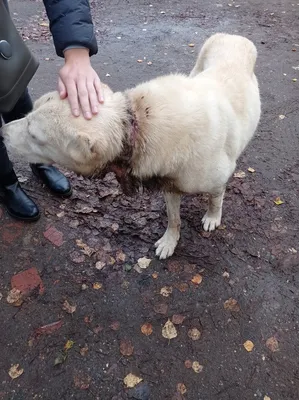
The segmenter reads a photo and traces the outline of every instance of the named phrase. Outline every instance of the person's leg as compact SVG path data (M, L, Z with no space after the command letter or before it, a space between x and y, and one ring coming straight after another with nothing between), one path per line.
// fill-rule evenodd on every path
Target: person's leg
M72 194L72 190L69 182L67 178L55 167L42 164L30 164L32 170L35 176L41 179L44 184L54 193L59 196L68 197ZM28 113L32 111L33 105L28 91L27 89L18 101L13 110L10 112L3 114L3 120L7 123L25 117Z
M36 221L39 217L39 211L36 205L26 194L22 189L19 183L11 162L8 156L6 148L1 135L0 138L0 200L6 208L9 214L15 218L26 221ZM0 129L1 127L1 115L0 117Z

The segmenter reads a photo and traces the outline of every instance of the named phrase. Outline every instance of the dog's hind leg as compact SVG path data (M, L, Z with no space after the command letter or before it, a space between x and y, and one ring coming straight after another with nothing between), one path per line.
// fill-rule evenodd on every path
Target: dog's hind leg
M161 239L155 243L156 251L156 255L161 259L165 259L171 256L173 253L180 237L180 228L181 224L180 215L180 209L181 195L175 193L171 193L165 192L164 196L166 204L168 220L168 224L167 229Z
M216 193L209 194L209 203L208 210L204 216L202 220L204 230L207 231L212 231L216 229L221 223L222 212L223 196L224 198L225 189L222 189L222 190Z

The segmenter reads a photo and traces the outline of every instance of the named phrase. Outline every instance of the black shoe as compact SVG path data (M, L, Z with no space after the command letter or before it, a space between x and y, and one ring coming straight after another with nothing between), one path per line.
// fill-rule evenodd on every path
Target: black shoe
M28 197L21 187L18 181L12 184L0 187L0 200L4 205L11 216L17 219L29 222L39 220L40 214L37 206L32 199Z
M55 194L62 197L69 197L72 193L72 189L69 180L55 167L42 164L30 164L32 171L36 177L42 180L43 183Z

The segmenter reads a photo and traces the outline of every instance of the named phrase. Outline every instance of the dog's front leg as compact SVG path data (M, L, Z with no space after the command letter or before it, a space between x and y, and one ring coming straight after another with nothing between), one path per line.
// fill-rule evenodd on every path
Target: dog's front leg
M221 190L218 191L220 192L214 193L209 195L209 203L208 210L204 216L202 220L204 230L207 231L212 231L216 229L220 224L221 223L222 211L223 198L225 193L225 189Z
M167 229L161 239L155 243L156 248L156 255L161 259L165 259L171 256L173 253L180 237L180 228L181 224L180 215L180 209L181 195L175 193L171 193L165 192L164 196L166 204L168 220L168 225Z

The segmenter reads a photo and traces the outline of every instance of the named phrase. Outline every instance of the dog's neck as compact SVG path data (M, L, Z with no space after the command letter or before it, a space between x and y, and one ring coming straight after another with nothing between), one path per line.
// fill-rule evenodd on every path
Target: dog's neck
M125 95L126 107L126 116L123 122L123 143L122 150L114 160L107 163L105 168L102 172L102 177L109 172L115 173L116 178L120 185L125 195L131 196L137 193L142 188L152 191L163 191L181 193L179 189L175 186L175 182L171 179L166 177L154 176L146 179L142 179L134 174L134 162L140 158L139 155L140 147L144 148L144 142L143 133L135 112L131 101L128 95Z
M126 107L125 118L123 122L123 137L122 150L114 160L107 163L106 166L100 175L103 176L110 172L114 172L117 180L121 186L123 191L127 195L132 195L137 192L141 184L140 180L132 174L132 162L134 150L138 144L139 127L136 115L133 109L132 103L128 95L124 93L125 107Z

